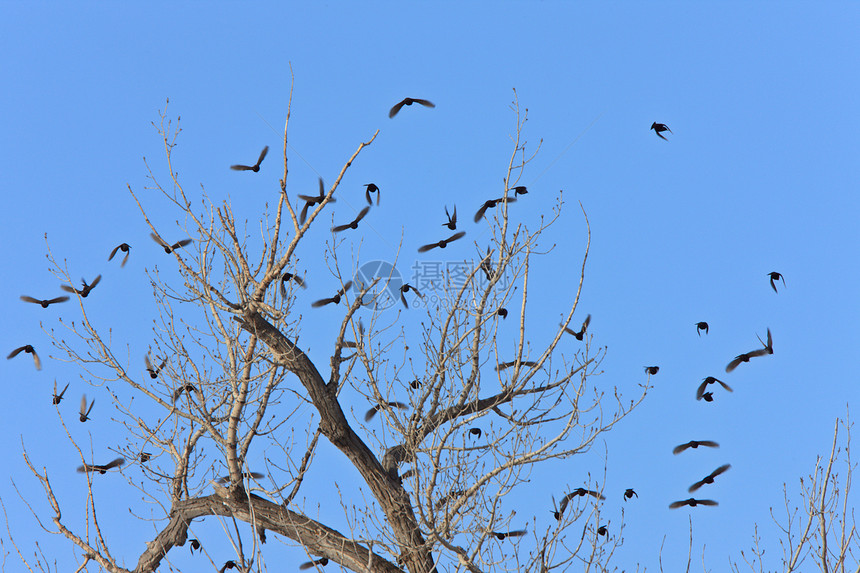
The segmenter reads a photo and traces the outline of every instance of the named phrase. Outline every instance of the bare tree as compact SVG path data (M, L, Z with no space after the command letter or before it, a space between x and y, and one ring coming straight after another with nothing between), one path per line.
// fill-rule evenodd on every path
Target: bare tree
M115 449L134 464L99 464L77 446L89 486L88 500L61 499L41 461L24 456L50 504L50 516L35 512L48 531L61 534L79 548L81 569L91 560L106 571L125 571L125 557L113 553L100 517L113 509L91 485L106 472L121 475L163 509L156 534L147 541L133 572L154 571L170 559L170 551L189 542L190 525L205 516L224 516L238 525L225 531L237 554L221 569L265 570L262 548L267 532L305 548L312 568L334 562L348 570L432 572L440 564L448 571L546 571L580 562L585 570L604 570L620 541L623 522L609 531L600 518L601 483L581 483L584 493L567 492L549 528L515 514L505 503L537 464L582 453L644 399L649 385L631 399L593 386L605 351L593 348L591 335L580 343L565 334L578 308L591 234L584 211L580 235L584 243L579 281L559 328L540 344L528 325L529 268L559 255L539 246L540 235L560 217L561 194L551 216L533 230L515 222L513 201L527 189L519 183L532 158L522 137L526 116L515 99L516 131L500 197L482 208L488 230L476 261L463 261L459 276L449 275L432 303L425 303L423 329L417 333L399 326L400 309L383 309L392 276L357 277L358 259L343 265L344 253L361 230L334 235L325 250L338 295L324 301L337 307L339 326L331 337L328 364L314 363L298 339L308 320L295 310L306 270L297 265L296 250L333 201L346 171L377 135L360 144L322 196L294 204L287 184L289 105L283 135L282 173L275 212L261 216L259 237L240 230L229 201L212 205L205 191L188 193L171 161L179 130L163 111L156 126L164 144L169 180L164 185L147 163L153 186L175 209L182 228L164 227L151 219L144 197L128 186L150 231L178 272L178 282L150 270L159 316L145 376L136 375L144 358L122 354L107 325L94 323L79 295L80 322L62 322L66 335L48 332L62 356L82 368L88 379L119 385L123 390L98 395L102 409L111 401L127 443ZM348 533L312 517L306 507L307 474L320 457L321 436L356 469L367 498L341 500ZM344 401L362 396L368 405L368 421L351 415ZM514 318L515 344L506 346L498 332ZM267 451L265 468L248 466L249 451ZM48 248L56 275L69 284L72 276ZM86 513L85 531L67 521L64 511ZM278 441L277 430L288 427L305 438ZM131 467L142 469L142 486L131 480ZM148 403L155 411L144 415L132 401ZM514 552L500 550L500 542L517 544Z

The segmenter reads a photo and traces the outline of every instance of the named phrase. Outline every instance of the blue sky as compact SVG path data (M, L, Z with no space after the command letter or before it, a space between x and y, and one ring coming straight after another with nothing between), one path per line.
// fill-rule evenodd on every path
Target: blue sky
M384 195L360 236L361 260L394 260L402 239L399 269L412 264L417 246L439 239L445 204L466 221L485 199L499 195L515 126L512 87L529 114L523 137L541 151L522 177L530 192L515 207L517 221L534 227L564 191L563 215L542 241L555 249L532 266L529 325L539 345L573 300L585 239L580 201L591 223L592 244L578 319L590 312L594 346L608 346L599 385L634 396L648 363L661 366L647 401L590 452L533 473L533 485L511 498L519 517L546 528L550 496L605 475L605 517L619 524L622 490L633 486L641 497L625 506L625 541L615 565L653 569L665 534L664 566L676 570L685 563L689 513L693 516L694 560L704 544L707 567L718 571L750 546L756 521L774 559L779 552L768 508L781 508L783 482L791 493L829 447L834 421L857 403L859 249L857 60L860 7L851 3L486 3L307 3L295 6L219 4L75 5L5 2L0 32L3 77L2 238L7 279L0 285L6 349L33 343L46 363L41 373L23 358L2 362L7 404L1 449L15 485L38 509L45 507L20 455L22 439L37 467L45 466L66 499L65 513L81 524L85 479L73 470L79 462L49 402L53 380L72 383L63 410L74 436L97 456L120 444L107 390L86 385L75 366L56 360L41 326L57 328L56 317L78 318L76 302L45 310L19 301L19 295L57 296L58 280L47 271L45 233L56 257L67 260L72 276L105 277L86 305L136 361L150 342L155 309L145 269L175 272L153 242L126 185L142 197L157 227L180 239L171 207L147 189L145 158L162 177L166 174L160 140L152 125L169 97L168 117L181 116L182 133L173 158L187 191L203 187L214 202L227 199L252 233L266 204L278 197L278 156L293 67L295 83L291 123L288 192L314 194L318 175L331 182L359 143L382 131L347 172L333 212L326 213L297 256L309 279L307 347L323 366L339 310L310 310L309 302L337 290L320 258L332 213L337 223L350 220L363 202L363 184L374 180ZM65 570L74 560L69 544L44 535L7 480L0 491L15 538L28 555L36 538ZM707 491L721 506L669 511L669 502L688 497L686 487L725 462L734 467ZM136 535L116 542L131 567L152 531L120 506L109 519ZM317 499L334 499L332 484L319 475L317 489L308 489L308 511L337 525L339 507ZM754 348L770 327L776 354L724 374L725 363L737 354ZM736 391L709 404L694 401L695 387L708 374L725 379ZM720 441L720 450L675 457L671 447L694 438ZM466 222L467 239L444 253L454 259L470 257L484 227ZM97 398L92 425L82 429L73 414L81 392ZM98 482L99 493L138 499L141 495L116 477ZM405 96L428 98L436 109L408 108L389 121L387 109ZM228 165L253 161L264 144L273 147L259 174L234 173ZM134 247L126 269L105 261L110 250L124 240ZM773 294L766 273L783 272L787 286ZM669 124L668 142L648 130L653 121ZM268 549L302 561L301 553L271 542ZM711 334L697 337L694 322L708 320ZM418 327L416 316L402 317L406 328ZM216 550L215 562L234 557Z

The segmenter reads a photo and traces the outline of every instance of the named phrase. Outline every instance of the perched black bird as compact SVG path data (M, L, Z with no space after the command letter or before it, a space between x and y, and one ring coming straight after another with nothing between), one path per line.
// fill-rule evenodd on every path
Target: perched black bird
M427 100L415 98L411 98L407 97L400 102L396 104L390 109L389 114L389 118L393 118L400 110L404 106L410 106L414 103L417 103L426 107L431 108L435 108L435 105L431 102Z
M149 461L151 458L151 454L147 452L141 452L139 458L141 463L145 463Z
M259 172L261 163L267 154L270 147L265 146L261 152L259 157L255 165L251 166L241 165L231 165L231 170L244 171L248 171Z
M365 417L365 421L368 422L373 419L377 412L382 409L388 407L394 407L402 410L406 410L410 407L406 404L401 402L394 401L390 401L383 404L377 405L371 408L366 412Z
M476 213L474 217L474 221L477 222L484 217L486 210L493 208L507 200L508 203L516 202L517 200L516 194L515 196L508 196L497 199L494 199L485 201Z
M321 299L316 301L312 303L312 307L316 307L315 308L327 305L332 303L337 304L341 301L341 296L343 296L348 289L352 286L352 281L348 281L337 293L334 297Z
M706 402L713 402L713 393L709 391L704 393L701 398L702 399Z
M402 303L407 310L409 307L404 294L411 290L415 292L418 297L423 299L425 297L416 288L412 286L405 282L400 288L400 298Z
M638 494L631 488L627 488L624 493L623 496L624 501L626 501L630 499L634 496L638 498Z
M219 573L223 573L228 569L232 569L236 567L236 563L232 560L229 560L225 562L225 563L219 571Z
M43 308L47 308L49 305L57 303L65 302L69 300L69 296L62 296L51 299L41 300L29 296L23 295L19 297L22 301L41 305Z
M713 441L707 440L698 441L696 440L692 440L688 442L677 446L673 450L673 454L678 454L684 451L689 448L696 449L700 446L712 447L713 448L720 448L719 444Z
M456 233L450 237L442 240L436 243L429 244L419 247L418 252L426 252L434 248L446 248L448 244L454 241L461 239L466 233L461 231Z
M772 354L773 354L773 349L772 336L769 327L767 330L767 343L765 343L757 336L765 348L755 350L750 352L739 355L726 366L726 372L731 372L742 362L749 362L750 358Z
M52 404L57 405L63 400L64 394L68 387L69 383L66 384L64 388L60 394L57 394L57 384L55 379L54 384L54 389L52 399Z
M470 428L468 432L471 435L476 436L476 438L481 438L482 434L482 430L479 428Z
M704 377L703 381L697 389L696 396L697 400L702 399L705 393L705 389L706 389L708 385L716 383L720 384L726 391L733 392L732 388L722 381L715 378L711 376L709 376L705 378Z
M89 420L89 415L94 405L95 401L94 399L90 404L88 409L87 406L87 401L85 393L82 397L80 405L80 414L79 418L81 422L85 422Z
M85 464L77 468L77 472L82 473L97 472L102 475L112 468L121 466L125 463L125 459L123 457L119 457L105 465Z
M599 500L604 500L607 498L598 492L590 490L580 487L564 496L560 502L557 511L553 511L554 517L558 520L560 520L570 500L578 496L584 496L589 495Z
M156 369L152 364L149 357L149 352L145 357L145 366L147 371L152 379L157 378L161 370L165 366L167 362L167 358L164 359L160 365Z
M515 192L515 195L523 195L528 193L527 188L526 186L516 186L510 189Z
M606 536L608 532L607 527L608 526L602 525L597 529L597 534L602 536Z
M286 281L290 280L294 280L301 288L306 289L306 284L302 278L292 273L284 273L280 279L280 289L282 297L286 297L286 289L285 285Z
M357 217L351 222L346 224L334 226L331 230L336 233L349 229L357 229L359 222L366 216L370 209L370 205L362 209L359 213Z
M79 290L67 285L61 285L61 289L67 292L75 293L79 295L83 298L87 297L91 290L93 290L100 281L101 279L101 275L98 275L91 284L87 284L87 282L82 278L82 288Z
M456 230L457 215L456 204L454 207L453 215L449 214L448 210L446 205L445 210L446 217L448 222L441 225L446 227L450 230Z
M186 384L176 389L173 394L173 402L175 403L177 399L181 396L183 392L188 392L190 396L192 396L192 392L196 392L196 387L190 383L186 383Z
M8 360L13 358L23 351L24 353L32 354L34 361L35 368L38 370L41 370L41 362L39 357L32 345L28 344L17 348L12 351L7 357Z
M517 537L525 535L527 532L526 528L521 530L517 530L506 532L496 532L494 531L490 533L500 540L503 540L508 537Z
M366 187L366 192L365 194L368 205L372 205L371 194L375 192L377 195L377 199L376 204L379 205L381 197L381 193L379 187L373 183L363 185Z
M731 468L731 464L726 464L719 467L701 480L695 483L688 488L688 492L693 492L697 490L702 486L706 484L710 484L714 483L714 479Z
M420 379L415 379L409 383L410 388L415 389L421 388L420 387L422 383Z
M706 499L698 499L691 498L681 501L677 501L670 504L668 508L673 509L688 505L691 507L696 507L697 505L712 506L716 506L719 504L715 501Z
M700 337L701 331L705 331L706 334L710 333L709 332L709 326L707 322L701 321L703 322L697 322L696 325L697 329L697 333Z
M111 261L113 257L114 257L118 250L126 253L121 263L121 267L124 267L128 259L130 252L131 246L126 243L122 243L114 248L111 252L107 261Z
M303 225L306 219L308 209L315 204L321 204L326 196L323 179L320 176L319 181L319 192L318 196L298 195L298 198L306 202L301 212L299 222ZM327 201L330 203L336 202L336 198L332 197Z
M515 361L500 363L496 366L495 370L498 372L518 364L521 366L529 367L533 367L537 365L537 362L531 361Z
M195 539L191 539L189 540L190 544L190 550L192 554L193 554L195 550L199 550L201 547L199 540Z
M499 308L497 312L497 314L503 318L505 320L508 314L508 313L507 309L503 308Z
M773 288L774 292L778 292L776 286L775 281L781 280L785 286L784 276L778 272L770 272L768 274L770 282L771 287Z
M648 375L655 375L659 371L659 367L657 366L648 366L644 367L645 371Z
M243 479L260 479L264 477L264 474L257 472L243 472L241 475ZM217 481L222 484L230 482L230 476L223 476L219 477Z
M315 566L316 565L323 566L328 565L329 559L324 557L319 559L311 561L305 562L299 565L299 570L305 570Z
M581 329L577 332L567 327L564 327L564 331L574 336L577 340L582 341L585 334L590 323L591 317L589 313L586 318L582 324Z
M659 138L669 141L660 133L667 131L672 132L667 125L661 123L653 122L650 129L654 130Z
M166 254L168 254L193 242L193 240L189 238L184 239L179 241L172 245L170 245L154 232L150 234L153 240L163 247Z

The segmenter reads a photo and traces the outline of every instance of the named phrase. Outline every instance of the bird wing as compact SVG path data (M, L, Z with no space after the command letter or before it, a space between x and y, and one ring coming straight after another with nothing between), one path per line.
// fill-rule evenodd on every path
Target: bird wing
M407 99L405 99L400 102L396 104L390 109L389 114L389 118L393 118L398 113L405 103L406 103Z
M155 242L156 242L163 247L169 247L169 245L157 234L151 231L150 235Z
M733 392L732 388L729 385L722 381L717 379L716 382L717 382L726 390L730 392Z
M35 367L37 370L41 370L41 361L38 355L34 349L32 352Z
M373 418L376 414L379 408L379 406L374 406L367 411L364 418L366 422L368 422L373 419Z
M708 380L704 380L698 387L696 393L696 398L697 400L701 400L704 394L704 392L708 384Z
M691 443L689 442L687 443L676 446L673 450L673 454L677 455L678 454L684 451L690 447Z
M370 209L370 206L367 206L362 209L357 217L354 222L357 223L359 222L366 216Z
M265 146L262 150L256 163L258 167L266 156L269 150L269 146Z
M175 250L181 248L193 242L193 240L189 238L179 241L170 247L172 248L170 249Z
M694 492L700 488L700 487L706 483L705 480L700 480L692 485L688 488L688 492Z
M422 253L430 250L439 246L439 243L434 243L430 244L424 245L418 248L418 252Z
M118 250L119 250L120 246L116 246L111 252L109 256L108 261L111 261L112 259L115 255Z
M677 501L670 504L668 508L673 509L681 507L685 505L689 505L689 500L685 500L681 501Z
M728 373L732 372L742 361L743 363L745 356L748 360L749 356L743 354L738 356L727 364L725 371Z
M19 298L23 301L37 304L41 304L42 302L41 300L25 295L23 295Z
M253 168L252 166L240 165L232 165L231 164L230 169L240 171L248 170L252 170Z

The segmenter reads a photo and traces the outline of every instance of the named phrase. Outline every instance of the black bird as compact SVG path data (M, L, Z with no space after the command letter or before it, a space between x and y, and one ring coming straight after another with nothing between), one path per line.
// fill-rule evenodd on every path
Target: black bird
M645 371L648 375L655 375L659 371L659 367L657 366L648 366L644 367Z
M689 448L696 449L700 446L712 447L713 448L720 448L719 444L713 441L707 440L698 441L696 440L692 440L688 442L677 446L673 450L673 454L678 454L684 451Z
M79 418L81 422L85 422L89 420L89 415L94 405L95 401L94 399L90 404L88 409L87 406L87 401L85 393L82 397L80 405L80 414Z
M183 392L188 392L190 397L192 392L196 392L196 387L190 383L186 383L186 384L176 389L173 394L173 402L175 403L178 398L180 397Z
M406 404L401 402L394 401L390 401L383 404L377 405L371 408L366 412L365 417L365 421L368 422L373 419L377 412L382 409L388 407L394 407L402 410L406 410L410 407Z
M149 352L145 357L145 363L146 369L152 379L157 378L161 370L165 366L167 362L167 358L164 359L160 365L156 369L152 364L149 357Z
M716 506L719 504L717 502L712 500L706 499L697 499L691 498L681 501L677 501L670 504L668 508L673 509L688 505L691 507L696 507L697 505L712 506Z
M508 196L497 199L489 200L485 201L476 213L474 219L475 222L481 221L479 220L484 217L486 210L493 208L507 199L508 204L517 201L516 195L513 196Z
M98 275L91 284L87 284L87 282L81 278L83 287L79 290L67 285L61 285L61 289L67 292L75 293L79 295L83 298L87 297L91 290L93 290L100 281L101 279L101 275Z
M466 233L461 231L456 233L450 237L442 240L436 243L429 244L419 247L418 252L426 252L434 248L446 248L448 244L454 241L461 239Z
M102 475L112 468L121 466L125 463L125 459L123 457L119 457L105 465L85 464L77 468L77 472L82 473L97 472Z
M260 479L264 477L264 474L257 472L243 472L241 475L243 479ZM230 476L223 476L219 477L217 481L222 484L230 482Z
M63 400L64 394L70 384L68 382L60 394L57 394L57 384L55 379L54 384L54 389L52 399L52 404L57 405Z
M770 280L770 284L774 291L774 292L778 292L776 286L775 281L781 280L785 286L784 276L778 272L769 272L768 275Z
M139 458L141 463L145 463L149 461L151 458L151 454L146 452L141 452Z
M267 154L270 147L265 146L261 152L257 161L255 165L251 166L241 165L231 165L231 170L244 171L248 171L259 172L261 163Z
M584 496L589 495L599 500L604 500L607 498L598 492L590 490L580 487L564 496L559 503L558 510L553 512L556 519L560 520L562 515L571 499L578 496Z
M654 130L658 137L668 141L661 133L665 131L672 133L671 129L666 125L661 123L653 122L650 129Z
M17 348L12 351L7 357L8 360L13 358L23 351L24 352L33 355L34 363L36 369L41 371L41 362L39 357L32 345L28 344Z
M121 263L121 267L124 267L128 259L130 252L131 246L126 243L122 243L114 248L111 252L107 261L111 261L117 252L119 250L126 253Z
M525 535L527 532L526 528L521 530L517 530L506 532L496 532L494 531L490 533L500 540L503 540L508 537L517 537Z
M340 232L349 229L357 229L359 222L366 216L370 209L370 206L366 206L361 210L356 218L351 222L347 224L339 225L332 227L332 232Z
M508 313L507 309L503 308L499 308L497 312L497 314L503 318L505 320L508 314Z
M454 207L453 215L449 214L448 210L446 205L445 210L446 217L448 222L441 225L446 227L450 230L456 230L457 215L456 204Z
M697 389L696 396L697 400L702 399L705 393L705 390L708 385L716 383L720 384L726 391L733 392L732 388L722 381L715 378L711 376L707 376L709 377L704 378L702 382Z
M415 98L411 98L407 97L400 102L396 104L390 109L389 114L389 118L393 118L400 110L404 106L410 106L414 103L417 103L426 107L431 108L435 108L435 104L427 100Z
M417 379L415 379L409 383L409 385L412 389L416 389L420 388L421 384L421 380Z
M574 336L577 340L582 341L585 334L590 323L591 317L589 313L586 318L582 324L581 328L579 332L577 332L567 327L564 327L564 331Z
M468 432L471 435L476 436L476 438L481 438L482 434L482 430L479 428L470 428Z
M219 573L223 573L228 569L232 569L236 567L236 563L232 560L228 560L222 567L219 571Z
M710 392L706 392L702 395L702 399L706 402L713 402L713 393L709 391Z
M715 478L725 472L732 467L730 464L726 464L719 467L701 480L695 483L688 488L688 492L693 492L697 490L702 486L706 484L713 484Z
M510 189L515 192L515 195L523 195L528 193L527 188L526 186L516 186Z
M696 325L697 329L697 333L700 337L701 331L705 331L706 334L710 333L709 332L709 326L707 322L701 321L703 322L697 322Z
M495 274L491 260L492 252L488 246L486 256L482 260L479 267L485 274L487 281L492 281Z
M326 196L323 179L320 176L319 181L319 196L298 195L298 198L306 202L302 210L300 216L300 224L304 225L308 209L315 204L321 204ZM332 197L327 201L330 203L336 202L336 198Z
M500 363L496 366L495 370L498 372L518 364L521 366L529 367L533 367L537 365L537 362L531 361L515 361Z
M155 242L162 246L166 254L168 254L193 242L193 240L189 238L184 239L177 242L172 245L170 245L165 241L158 235L153 232L149 234Z
M266 536L266 532L265 528L261 527L257 527L257 531L261 544L265 544L267 539Z
M331 303L338 304L341 300L341 296L343 296L348 289L352 286L352 281L348 281L337 293L334 297L321 299L316 301L312 303L312 307L319 307L324 306Z
M190 544L190 550L192 554L193 554L195 550L199 550L201 546L199 540L195 539L191 539L189 540Z
M750 358L772 354L773 354L773 348L772 337L769 327L767 330L767 343L763 342L757 334L759 341L763 344L764 348L755 350L750 352L739 355L726 366L726 372L731 372L742 362L749 362Z
M624 501L626 501L630 499L634 496L638 498L638 494L631 488L627 488L624 493L623 496Z
M301 288L306 289L306 284L302 278L292 273L284 273L280 279L280 289L282 297L286 297L286 289L285 285L286 281L290 280L294 280Z
M608 532L607 527L608 526L603 525L597 528L597 534L602 536L606 536Z
M423 299L425 297L415 288L407 283L400 286L400 298L405 308L409 308L408 304L405 297L405 293L409 292L411 290L415 292L418 297Z
M328 558L323 557L319 559L311 561L305 562L299 565L299 570L305 570L315 566L315 565L326 566L329 562Z
M378 207L381 197L381 193L379 187L373 183L363 185L366 187L366 192L365 194L368 205L372 205L371 194L375 192L377 195L377 199L376 203Z
M19 297L22 301L41 305L43 308L47 308L49 305L57 303L65 302L69 300L69 296L62 296L51 299L41 300L29 296L23 295Z

